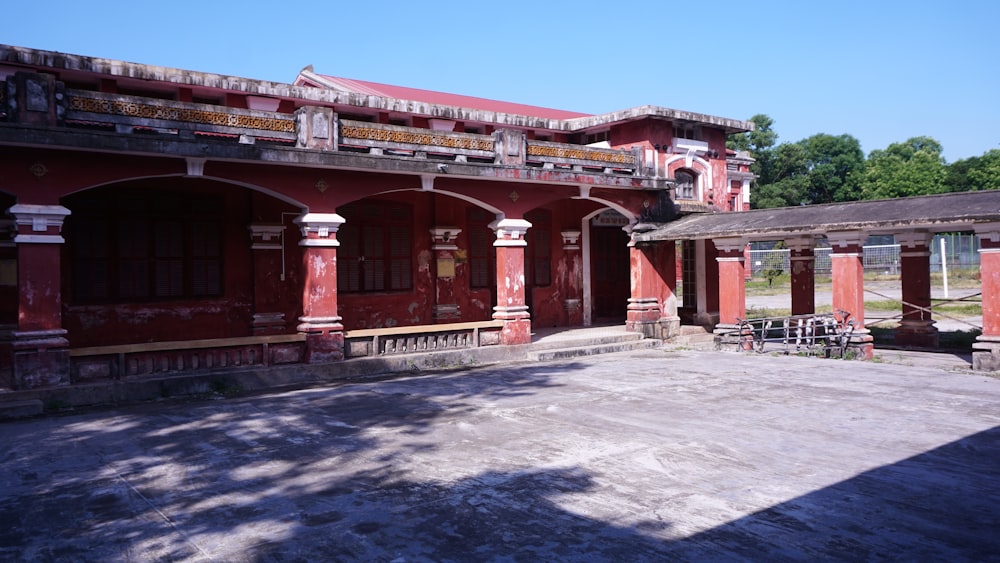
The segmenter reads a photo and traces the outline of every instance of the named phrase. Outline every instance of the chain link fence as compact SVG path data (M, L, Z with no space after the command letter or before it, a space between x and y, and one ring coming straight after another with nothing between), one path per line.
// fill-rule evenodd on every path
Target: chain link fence
M935 272L942 272L942 255L946 258L947 269L979 269L979 241L972 233L936 234L931 243L930 271ZM865 271L879 274L896 275L900 274L900 244L884 244L863 246L863 260ZM790 271L790 251L786 249L751 249L747 267L753 277L770 277L777 273ZM814 272L818 274L831 274L831 249L827 247L819 247L814 250L815 260Z

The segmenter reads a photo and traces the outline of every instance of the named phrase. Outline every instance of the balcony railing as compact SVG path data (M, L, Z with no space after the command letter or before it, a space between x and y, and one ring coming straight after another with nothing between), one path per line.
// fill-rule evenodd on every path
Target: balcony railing
M146 98L77 90L67 90L65 97L65 121L72 125L94 125L113 126L117 132L126 133L145 131L176 134L190 133L217 134L254 139L260 138L291 142L297 139L295 118L288 114Z
M609 149L528 139L522 130L501 128L489 135L445 131L341 119L329 108L310 106L300 108L293 114L91 91L60 88L54 104L55 110L49 125L112 131L120 134L194 136L228 138L243 144L274 143L314 150L358 153L396 158L441 160L506 167L532 167L546 170L633 176L648 175L653 169L652 163L644 167L642 150ZM14 81L0 82L0 120L15 122L25 120L13 105L17 95ZM39 123L36 115L30 122Z

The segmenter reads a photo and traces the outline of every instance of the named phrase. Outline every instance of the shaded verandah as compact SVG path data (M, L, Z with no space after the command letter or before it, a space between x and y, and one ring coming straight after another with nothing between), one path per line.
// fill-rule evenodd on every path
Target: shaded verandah
M734 331L746 315L744 250L749 242L783 240L791 251L791 303L793 315L815 314L815 248L819 239L826 238L831 247L833 308L849 312L855 322L850 343L871 358L873 346L871 335L865 327L864 313L863 244L871 234L892 234L901 246L902 311L900 326L894 335L900 345L934 348L938 346L937 330L931 313L930 241L935 233L971 231L980 239L983 329L975 344L974 368L992 370L1000 368L1000 191L981 191L897 199L758 210L737 214L695 214L632 236L639 247L659 243L690 240L710 240L718 252L719 318L715 332Z

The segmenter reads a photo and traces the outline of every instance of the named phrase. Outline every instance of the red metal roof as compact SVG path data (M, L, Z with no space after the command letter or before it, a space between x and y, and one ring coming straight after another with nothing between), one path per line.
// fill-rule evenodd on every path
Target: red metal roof
M387 97L439 105L444 105L549 119L569 119L589 116L589 114L481 98L477 97L362 81L324 75L320 75L325 79L350 92Z

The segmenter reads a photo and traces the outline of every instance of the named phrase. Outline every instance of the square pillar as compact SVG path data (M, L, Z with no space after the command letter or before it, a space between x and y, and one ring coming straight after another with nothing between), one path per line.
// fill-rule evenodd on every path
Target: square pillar
M8 210L14 216L17 232L14 239L17 249L17 272L19 295L17 327L13 334L12 350L13 387L20 389L65 385L70 384L70 362L67 332L62 326L61 281L61 245L65 242L61 234L61 227L70 210L58 205L39 205L17 204Z
M435 322L440 323L454 322L462 316L455 294L455 259L454 252L459 249L455 242L458 235L462 232L458 227L444 226L438 226L430 229L433 244L431 248L435 256L436 271L435 286L435 303L433 309L433 317Z
M863 245L868 236L866 232L847 232L827 233L831 246L832 294L832 304L835 311L840 310L848 312L854 325L851 341L853 346L859 349L864 359L871 359L873 355L872 337L864 326L864 286Z
M633 239L629 244L630 260L630 281L631 295L627 304L626 330L641 333L645 336L662 339L667 339L678 335L680 331L680 319L677 313L677 303L675 291L676 281L676 244L672 241L639 245ZM639 223L632 228L632 235L654 229L655 225Z
M715 333L727 333L739 328L739 321L746 318L745 277L744 251L748 240L741 238L714 239L714 246L717 250L718 278L719 321L716 326Z
M339 243L336 239L336 232L346 220L335 213L307 213L296 218L294 222L300 226L302 237L299 244L303 249L303 314L299 319L298 332L306 334L306 351L304 361L308 363L327 363L344 359L344 328L337 313L337 283L336 250Z
M810 237L786 240L786 244L790 251L790 257L791 311L792 315L806 315L815 313L815 239Z
M283 334L286 329L285 315L280 310L279 296L280 292L278 284L284 281L284 262L283 258L284 224L252 224L249 228L251 235L251 245L254 268L254 308L252 330L254 335ZM280 272L280 276L275 276L274 272Z
M975 227L976 234L980 241L980 264L983 322L982 333L973 344L973 370L1000 371L1000 222Z
M522 219L503 219L490 224L496 234L494 245L496 249L497 303L494 308L493 319L505 321L500 336L501 344L508 345L529 344L531 340L531 331L530 316L525 299L525 270L524 266L526 241L524 236L531 223Z
M894 334L896 345L935 348L939 345L938 332L932 319L931 310L930 243L933 237L930 233L922 231L896 234L895 238L900 247L902 303L902 319Z

